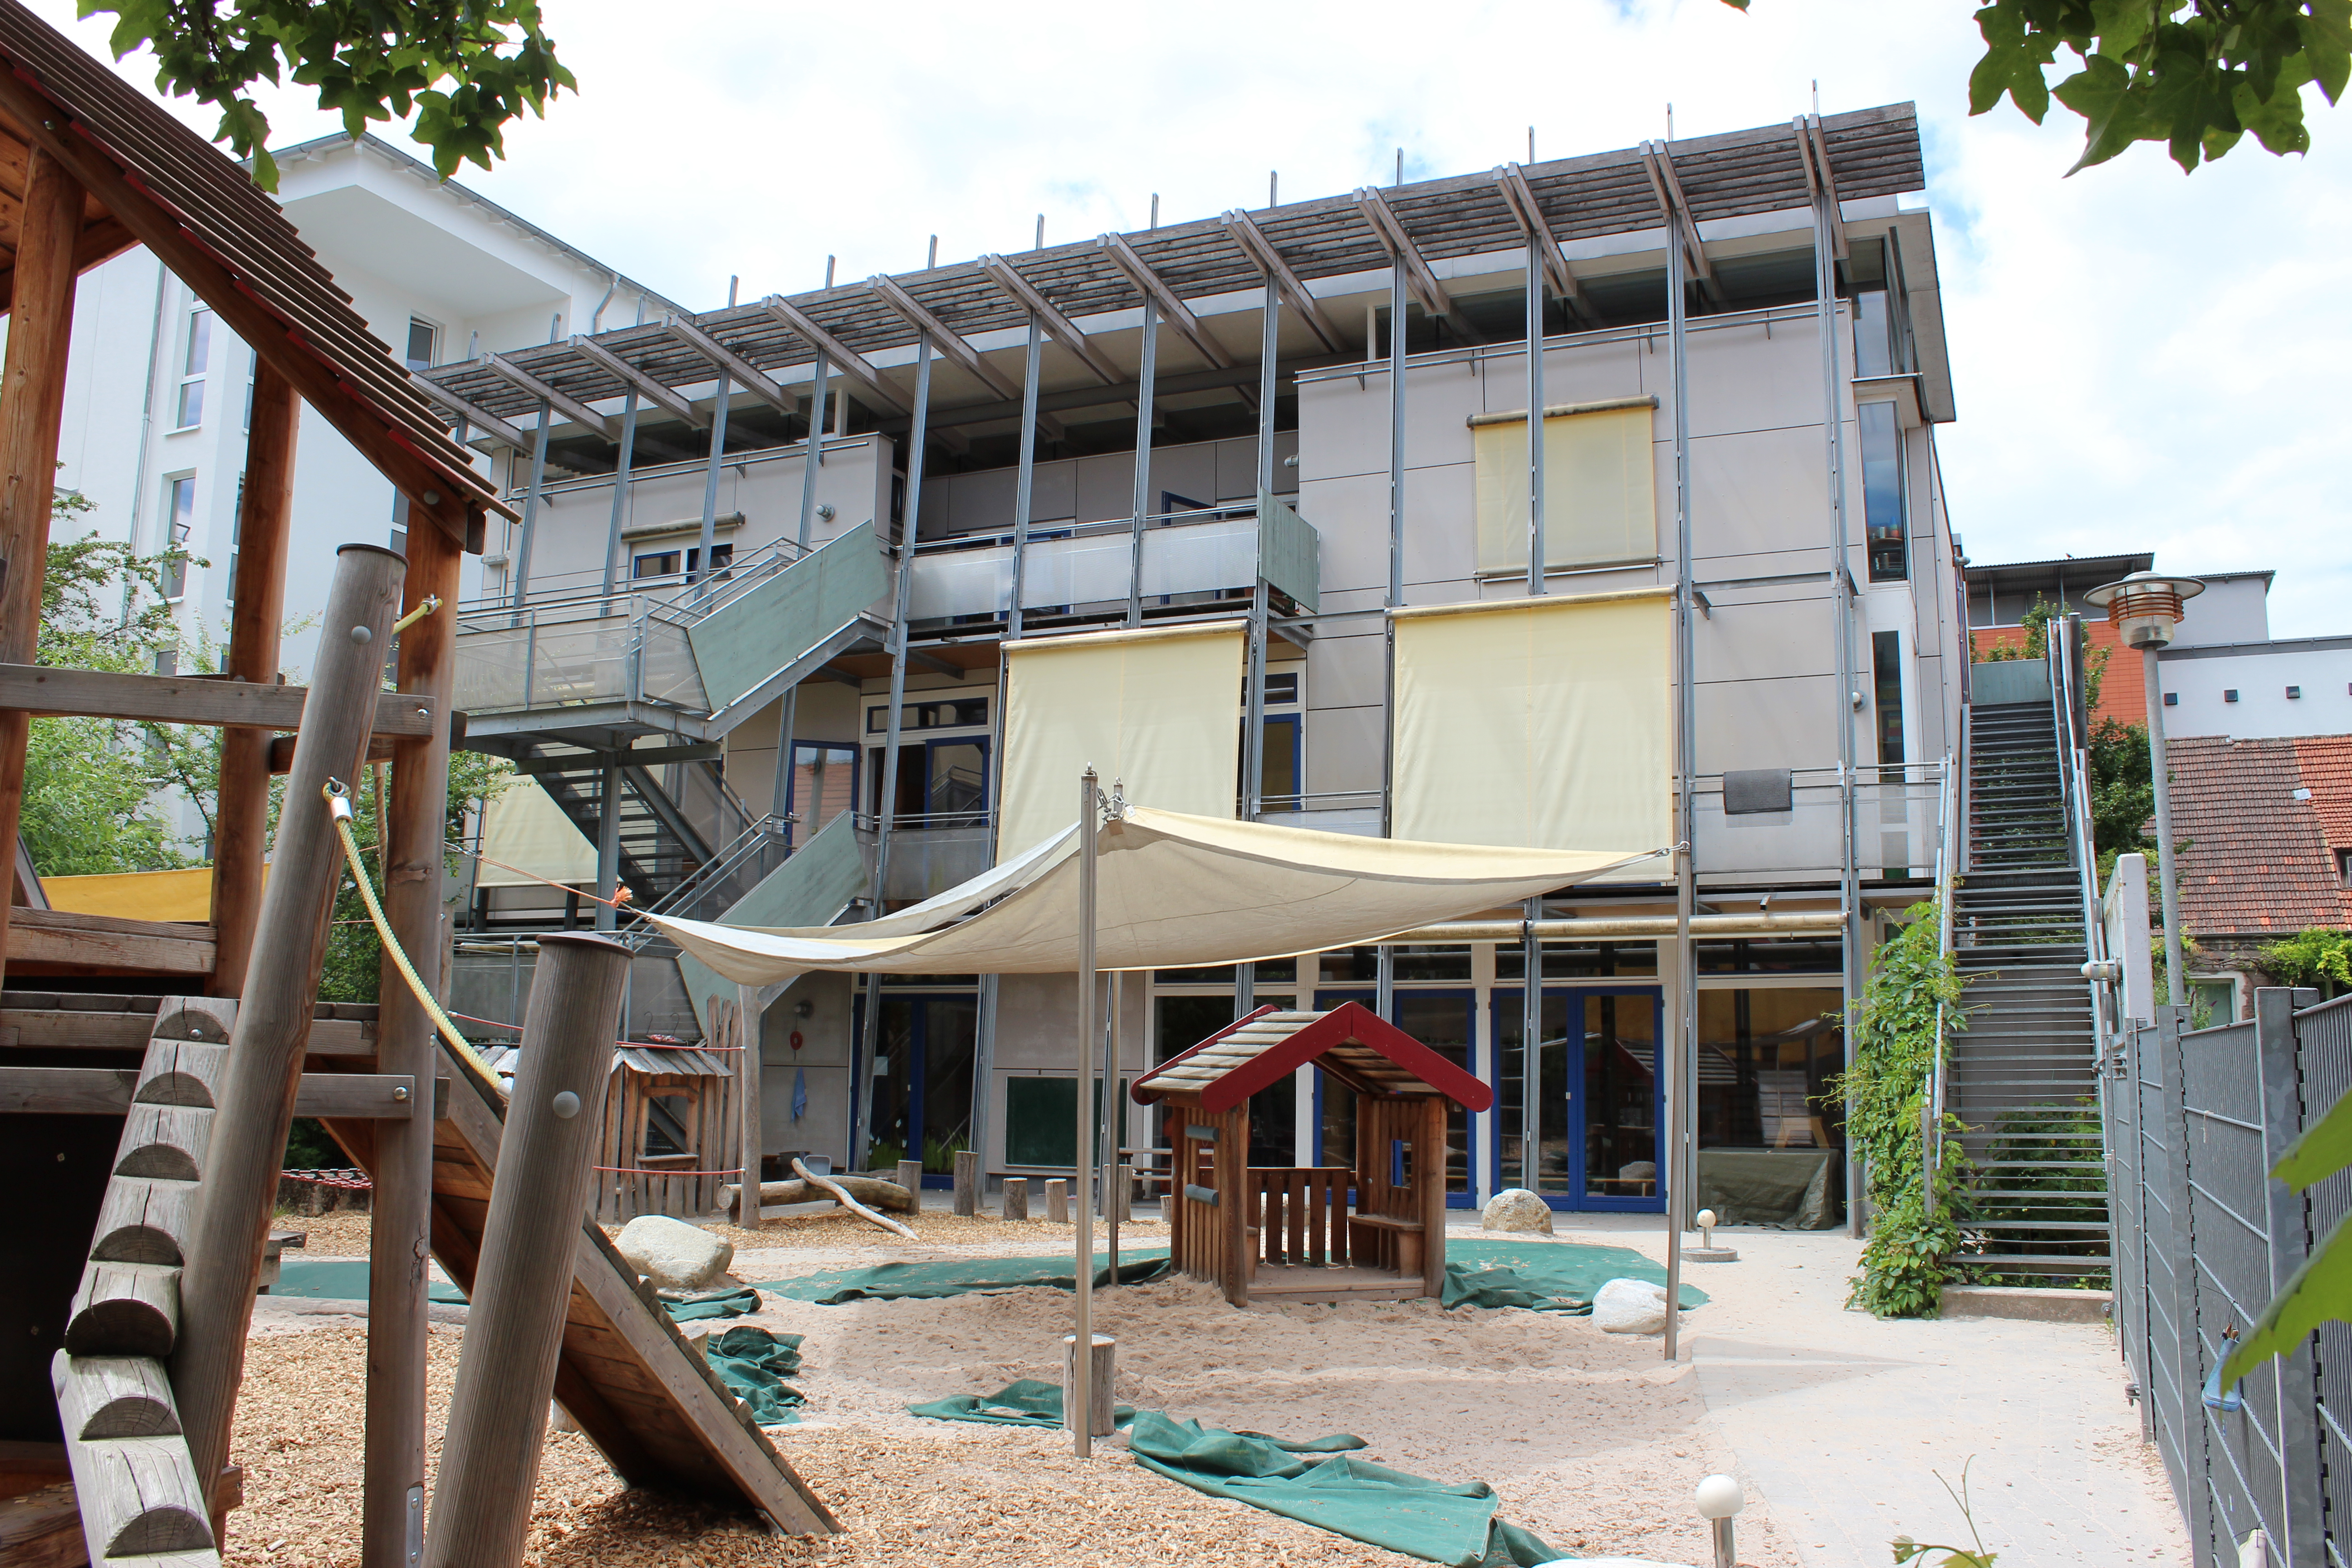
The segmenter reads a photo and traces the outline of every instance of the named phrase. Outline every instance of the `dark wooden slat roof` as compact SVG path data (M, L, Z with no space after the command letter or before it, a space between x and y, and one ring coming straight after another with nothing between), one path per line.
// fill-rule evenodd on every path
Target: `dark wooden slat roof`
M0 0L0 69L9 73L11 110L0 121L0 247L12 263L28 144L42 144L68 161L95 153L120 172L130 197L153 204L245 295L286 329L280 339L248 343L274 362L282 354L309 354L347 395L352 406L321 410L403 489L441 488L447 493L441 508L425 507L446 521L503 507L434 407L408 382L408 370L373 333L274 201L255 186L244 169L15 0ZM87 268L134 244L135 216L113 211L93 188L76 262ZM210 280L184 279L229 322L247 302L209 298ZM314 374L289 375L297 386L323 384ZM26 103L42 105L35 124L25 123Z
M1794 127L1784 123L1672 143L1675 170L1696 221L1803 208L1810 200ZM1557 237L1565 241L1650 229L1664 221L1638 147L1529 165L1525 174ZM1381 190L1414 244L1433 261L1509 250L1524 241L1488 171ZM1925 178L1915 110L1904 103L1823 118L1824 137L1842 198L1865 199L1923 188ZM1307 280L1386 268L1389 256L1348 192L1250 214L1291 269ZM1214 216L1123 237L1181 299L1260 289L1263 278ZM1091 238L1003 258L1063 314L1077 319L1138 305L1138 289ZM1025 326L1026 313L973 261L896 276L896 282L954 331L968 336ZM917 332L859 283L790 297L792 301L854 350L868 354L913 343ZM814 351L757 306L736 306L694 318L706 332L770 373L811 363ZM672 385L708 384L715 373L656 325L605 332L597 342ZM572 396L593 400L621 395L617 379L564 344L507 356ZM455 364L434 371L435 378L490 412L517 419L536 414L535 400L478 364Z

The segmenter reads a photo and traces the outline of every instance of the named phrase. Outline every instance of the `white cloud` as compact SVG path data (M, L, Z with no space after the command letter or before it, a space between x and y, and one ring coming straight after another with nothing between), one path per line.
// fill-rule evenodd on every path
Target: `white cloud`
M1145 224L1155 190L1171 222L1264 202L1269 168L1290 200L1387 179L1402 145L1409 176L1465 173L1523 155L1531 121L1544 158L1603 150L1664 132L1669 100L1680 136L1781 121L1809 107L1815 79L1828 111L1912 99L1922 113L1960 420L1940 437L1957 527L1979 562L2151 547L2168 570L2277 568L2272 624L2278 636L2351 631L2352 531L2336 479L2347 469L2346 241L2352 224L2352 116L2315 112L2318 153L2279 161L2252 146L2187 179L2152 146L2068 180L2081 121L2059 110L2037 129L2010 108L1969 120L1964 84L1978 50L1967 5L1761 0L1744 16L1714 1L1490 0L1452 9L1204 0L1184 6L904 4L886 8L772 6L727 0L666 10L609 0L552 0L548 19L583 90L508 134L508 163L462 180L689 306L716 304L737 272L747 295L815 287L832 253L844 279L919 267L933 232L945 259L1028 247L1040 212L1049 242ZM294 94L266 97L283 143L334 128ZM37 0L41 14L100 48L107 18L75 24L68 0Z

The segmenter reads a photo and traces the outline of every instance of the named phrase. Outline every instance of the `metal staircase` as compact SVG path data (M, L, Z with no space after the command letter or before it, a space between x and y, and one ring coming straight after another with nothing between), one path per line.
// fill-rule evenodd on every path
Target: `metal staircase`
M1975 1250L1960 1261L1985 1275L2023 1284L2072 1284L2105 1271L2109 1262L2104 1159L2097 1110L2097 1024L2082 967L2091 955L2084 892L2093 848L2083 799L2078 687L2069 655L2080 634L2053 622L2053 658L1977 667L1980 696L1970 715L1967 869L1953 900L1954 963L1967 985L1968 1026L1950 1042L1945 1103L1969 1125L1963 1146L1977 1164Z

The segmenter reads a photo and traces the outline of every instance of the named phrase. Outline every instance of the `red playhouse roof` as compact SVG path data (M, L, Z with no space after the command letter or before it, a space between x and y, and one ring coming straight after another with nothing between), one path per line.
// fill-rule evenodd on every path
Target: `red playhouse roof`
M1494 1100L1490 1087L1360 1005L1350 1001L1324 1013L1278 1011L1270 1005L1258 1010L1137 1079L1131 1090L1134 1100L1146 1105L1173 1095L1197 1096L1204 1111L1223 1112L1310 1063L1360 1093L1388 1097L1442 1094L1471 1111L1488 1110Z

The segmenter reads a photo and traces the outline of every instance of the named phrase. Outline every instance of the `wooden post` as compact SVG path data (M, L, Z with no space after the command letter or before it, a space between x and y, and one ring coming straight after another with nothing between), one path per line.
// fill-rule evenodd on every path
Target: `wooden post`
M1419 1190L1419 1217L1423 1226L1422 1270L1425 1295L1433 1298L1442 1297L1444 1279L1444 1233L1448 1173L1447 1100L1441 1094L1432 1094L1422 1100L1423 1115L1413 1156L1413 1170Z
M1092 1436L1110 1436L1116 1431L1113 1387L1117 1341L1111 1336L1094 1332L1087 1378L1081 1383L1076 1363L1078 1340L1075 1334L1064 1336L1065 1356L1064 1400L1066 1429L1076 1430L1075 1405L1080 1389L1093 1416L1087 1430Z
M759 986L739 986L735 1002L733 1037L724 1043L740 1047L737 1085L739 1130L737 1138L741 1173L738 1180L755 1191L764 1179L765 1136L763 1105L763 1015Z
M1003 1219L1027 1221L1029 1215L1026 1178L1008 1177L1003 1180L1002 1210Z
M285 571L301 403L283 375L268 361L257 361L254 377L229 642L224 672L230 679L267 685L278 679L285 599ZM216 961L209 994L236 996L244 981L261 902L270 791L269 731L230 726L223 731L215 835L211 915L216 932Z
M955 1153L953 1159L953 1212L959 1216L972 1216L978 1213L978 1156L976 1152L961 1151Z
M389 634L404 570L402 557L378 546L341 546L322 626L317 679L306 701L255 945L232 1037L226 1082L215 1120L190 1254L182 1284L182 1329L171 1372L198 1476L215 1479L224 1468L262 1253L299 1084L333 894L345 867L323 785L355 779L370 739L385 637Z
M428 1568L513 1568L523 1556L572 1279L630 951L616 942L583 932L543 936L523 1027L519 1074L509 1104L438 1472L425 1560Z
M422 1543L434 1131L430 1120L420 1118L375 1128L362 1533L362 1568L410 1568ZM443 994L445 839L447 835L448 725L441 723L427 736L394 740L382 856L386 921L428 987ZM399 633L397 683L402 693L431 698L436 712L446 712L455 687L457 610L462 551L444 530L427 523L410 529L401 603L404 615L436 596L443 605ZM434 1026L387 953L381 965L378 1070L431 1082L440 1058ZM382 643L370 646L380 668Z
M1218 1135L1213 1159L1219 1199L1219 1269L1229 1302L1236 1307L1247 1305L1250 1275L1248 1240L1247 1101L1214 1119Z
M897 1183L910 1193L919 1194L921 1188L922 1166L920 1160L902 1160L897 1163Z
M84 193L62 165L37 146L31 149L18 235L5 356L0 358L0 663L35 663L76 279L72 257L82 222ZM0 847L17 843L29 717L21 710L0 710ZM0 971L5 969L11 899L0 899Z
M1045 1189L1047 1222L1054 1224L1069 1224L1068 1199L1068 1184L1065 1178L1049 1178L1045 1181Z

